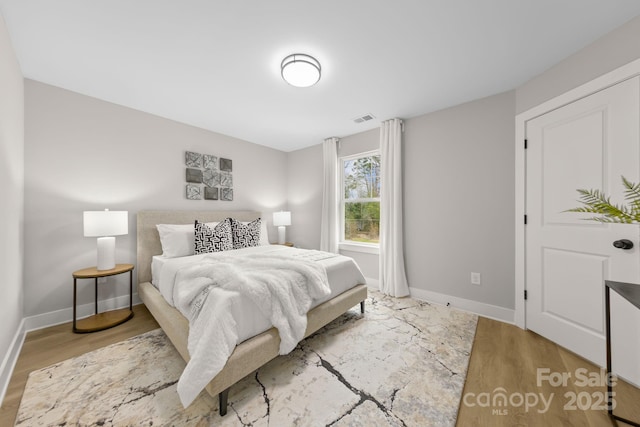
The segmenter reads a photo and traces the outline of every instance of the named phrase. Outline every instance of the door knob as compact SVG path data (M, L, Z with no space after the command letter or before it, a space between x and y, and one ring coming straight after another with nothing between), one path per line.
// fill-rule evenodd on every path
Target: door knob
M627 250L631 249L634 245L633 242L627 239L620 239L622 240L617 240L613 242L613 246L617 248Z

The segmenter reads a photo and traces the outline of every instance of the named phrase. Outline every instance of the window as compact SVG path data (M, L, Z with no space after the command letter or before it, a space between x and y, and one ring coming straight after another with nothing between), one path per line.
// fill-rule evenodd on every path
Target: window
M377 151L362 154L341 159L342 170L341 213L341 226L342 234L341 238L343 242L373 245L378 245L379 241L380 206L380 155Z

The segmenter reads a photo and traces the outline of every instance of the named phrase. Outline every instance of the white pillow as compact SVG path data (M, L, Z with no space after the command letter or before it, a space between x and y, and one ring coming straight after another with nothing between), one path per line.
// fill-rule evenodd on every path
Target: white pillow
M266 219L262 219L261 224L261 228L260 245L270 245L268 234Z
M164 257L172 258L186 256L194 254L194 224L157 224L156 227L159 234Z

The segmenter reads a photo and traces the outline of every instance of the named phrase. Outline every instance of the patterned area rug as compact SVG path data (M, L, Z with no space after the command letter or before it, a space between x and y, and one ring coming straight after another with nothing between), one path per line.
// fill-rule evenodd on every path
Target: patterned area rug
M278 357L232 387L229 394L229 409L226 416L219 417L216 399L203 392L189 408L183 410L176 393L176 383L185 364L164 333L159 329L31 373L28 380L16 421L17 426L47 425L168 426L354 426L454 426L477 322L477 316L450 308L406 298L393 299L371 290L363 316L356 307L299 344L291 354Z

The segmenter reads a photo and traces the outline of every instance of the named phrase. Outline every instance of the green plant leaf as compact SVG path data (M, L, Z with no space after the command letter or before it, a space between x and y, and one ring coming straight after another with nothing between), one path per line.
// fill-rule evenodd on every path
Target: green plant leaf
M567 210L566 212L591 213L600 215L584 219L607 223L625 223L627 224L640 222L640 184L632 183L622 176L623 184L625 188L625 199L628 205L612 203L610 199L602 191L597 189L593 190L579 189L577 191L580 195L579 201L583 206Z
M623 184L625 187L625 199L629 202L631 213L637 221L640 216L640 183L636 184L629 181L623 176L622 178Z

